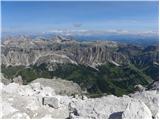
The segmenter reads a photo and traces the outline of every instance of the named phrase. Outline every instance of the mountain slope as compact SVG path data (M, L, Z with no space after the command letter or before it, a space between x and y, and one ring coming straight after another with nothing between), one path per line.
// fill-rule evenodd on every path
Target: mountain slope
M2 55L1 53L2 60L1 65L2 69L2 73L8 78L13 78L19 75L21 75L24 81L24 85L32 81L37 78L43 77L44 78L52 78L55 76L65 79L73 81L79 84L85 92L87 90L89 94L92 94L93 96L100 95L104 93L120 96L124 94L128 94L134 91L134 86L140 84L146 86L155 80L158 80L159 76L158 70L159 66L159 59L158 55L159 51L157 46L151 46L145 47L128 44L122 44L110 41L81 42L79 42L66 38L60 36L56 36L58 37L49 40L42 38L37 39L33 39L25 38L23 41L22 39L6 41L2 43Z

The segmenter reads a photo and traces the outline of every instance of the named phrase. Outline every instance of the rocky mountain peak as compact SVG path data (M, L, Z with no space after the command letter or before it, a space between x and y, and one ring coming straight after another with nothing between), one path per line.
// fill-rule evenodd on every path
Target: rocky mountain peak
M60 35L56 35L54 39L54 42L61 43L74 41L72 39L64 37L65 36Z

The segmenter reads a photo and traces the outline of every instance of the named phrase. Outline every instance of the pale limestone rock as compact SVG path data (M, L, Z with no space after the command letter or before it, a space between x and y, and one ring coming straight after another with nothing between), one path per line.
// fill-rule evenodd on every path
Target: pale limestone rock
M85 96L74 98L66 96L56 95L54 92L53 88L45 87L39 83L35 83L28 85L19 85L15 83L11 83L7 85L0 83L1 87L2 94L1 95L3 99L1 103L2 103L3 109L2 113L2 118L16 118L14 119L21 118L29 118L33 119L34 118L38 119L47 117L50 118L76 118L74 119L83 118L94 118L98 119L102 118L106 119L110 118L114 119L115 118L119 119L122 118L122 113L124 118L127 117L133 116L133 118L140 118L148 116L152 116L147 109L146 106L151 110L154 118L158 118L158 92L154 91L146 91L140 92L133 94L129 95L132 97L125 95L122 97L117 97L113 95L110 95L99 98L86 98ZM45 98L45 101L47 105L42 105L43 101L42 98ZM135 114L133 110L137 111ZM49 105L53 107L51 107L47 106ZM128 109L131 108L133 109Z
M44 119L52 119L52 115L48 114L43 117L41 118Z
M107 118L116 119L114 118L118 119L122 118L122 113L124 112L123 118L127 117L140 118L152 118L152 114L148 107L141 101L136 99L134 99L125 95L122 97L118 97L111 95L109 95L104 97L91 99L89 98L85 100L78 99L72 100L70 104L69 105L70 114L70 118L76 118L74 119L81 118L88 118L109 119ZM134 107L136 112L137 111L138 112L134 113ZM129 113L130 111L130 115Z
M43 106L40 104L42 104L42 100L41 99L43 98L39 97L41 98L37 97L33 97L35 96L31 97L28 97L27 100L26 104L26 108L32 111L35 111L39 109L39 107Z
M121 117L121 112L126 109L127 105L127 103L133 98L125 97L118 97L111 95L108 96L99 98L98 98L82 100L80 99L76 99L70 103L69 108L71 112L70 116L74 118L96 118L101 119L114 118L118 116L120 119ZM115 115L112 114L115 113Z
M56 109L58 109L60 106L60 98L58 97L44 97L43 100L43 104L46 105L47 105Z
M41 84L37 82L38 83L34 83L30 84L31 88L35 91L39 93L40 90L41 92L42 88Z
M39 85L41 84L37 83L34 83L34 84L22 86L18 89L18 93L23 96L25 95L28 96L43 96L41 97L46 96L51 96L55 95L55 93L53 89L49 87L43 87ZM37 89L36 87L37 84Z
M55 95L51 97L50 96L48 97L49 96L43 97L43 100L42 101L43 105L47 105L56 109L57 109L64 106L68 106L71 101L73 100L72 97L66 96Z
M60 98L60 104L62 105L66 105L68 108L69 103L74 100L71 96L62 96L58 95Z
M11 119L30 119L30 117L25 113L17 112L11 116Z
M52 88L48 87L43 87L43 90L41 92L41 96L54 96L55 94L55 92Z
M65 95L80 94L81 94L81 89L79 85L75 83L74 83L71 81L69 81L59 78L48 79L44 78L39 78L37 79L32 82L31 83L31 84L35 83L39 83L43 85L45 87L49 87L53 89L54 89L54 90L56 94Z
M6 118L4 117L9 116L13 114L13 113L19 111L13 107L10 103L4 101L0 104L2 104L1 108L2 107L1 111L2 109L1 113L2 111L2 118Z
M18 92L18 90L20 87L21 86L15 83L11 83L5 86L3 86L2 90L3 88L3 92L4 91L11 94L17 94Z
M18 92L19 95L24 96L32 96L36 93L35 92L31 87L32 86L27 85L19 87Z
M139 101L132 100L130 103L129 102L126 109L122 114L122 119L152 119L152 115L150 110L149 109L143 102Z
M69 100L66 99L70 99L65 96L63 100L63 96L59 96L53 95L54 96L49 96L46 94L47 92L51 95L49 92L52 92L50 88L41 86L42 89L38 89L40 88L38 84L37 85L38 88L36 90L36 86L34 83L34 87L29 85L18 85L18 89L17 86L15 83L10 85L6 85L9 87L4 86L2 90L3 96L2 94L3 100L5 103L1 105L5 106L3 111L2 112L3 114L1 115L2 117L7 119L8 118L29 118L33 119L34 118L38 118L36 119L43 118L46 114L51 115L52 118L66 118L69 116L68 105ZM42 105L42 99L44 96L47 97L51 97L62 98L62 100L59 100L60 106L58 109ZM13 88L13 87L15 84L16 90L12 89L15 91L13 92L5 88ZM41 93L37 93L38 90ZM26 92L29 90L30 93ZM65 100L64 99L68 100L65 102L64 102ZM19 92L14 92L17 91ZM22 116L21 114L22 112Z
M2 90L5 86L1 81L0 83L0 91L2 91Z
M13 78L13 82L17 83L21 85L23 84L23 81L21 76L16 76L18 77Z
M158 113L159 107L159 92L154 90L152 91L148 91L138 92L130 95L132 98L143 101L145 104L145 106L146 104L151 111L154 118L157 113Z

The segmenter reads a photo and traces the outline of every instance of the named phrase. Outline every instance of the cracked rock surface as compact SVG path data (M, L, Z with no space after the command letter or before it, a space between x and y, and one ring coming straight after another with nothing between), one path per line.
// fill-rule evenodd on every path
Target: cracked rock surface
M86 96L84 100L79 97L74 98L71 96L63 95L57 95L53 87L44 86L40 82L35 82L28 85L20 85L16 83L11 83L7 85L0 83L1 97L1 118L8 119L12 118L17 119L24 118L22 119L35 118L69 118L73 119L82 118L92 118L117 119L124 118L122 119L133 118L142 119L149 118L147 119L155 118L159 119L159 115L158 108L159 108L158 101L158 91L154 90L148 91L137 92L129 96L125 95L121 97L117 97L113 95L104 96L100 98L87 98Z

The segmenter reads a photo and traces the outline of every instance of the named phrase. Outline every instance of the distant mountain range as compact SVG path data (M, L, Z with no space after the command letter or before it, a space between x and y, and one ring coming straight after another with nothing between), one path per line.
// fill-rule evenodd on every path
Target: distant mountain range
M21 75L24 81L24 84L26 84L37 78L43 77L47 78L51 78L55 76L65 79L73 81L79 84L83 90L87 90L87 92L93 96L99 95L105 93L120 96L124 94L128 94L134 91L134 86L140 84L146 86L154 81L158 81L159 77L159 53L158 44L156 45L142 46L112 41L100 40L95 41L91 40L83 41L84 40L77 41L73 38L62 36L58 36L55 35L51 36L27 36L29 37L23 36L9 37L2 41L1 48L1 61L2 73L8 78L13 78L19 75Z
M100 40L107 41L105 40L115 41L121 43L126 43L130 44L143 46L154 45L158 44L159 40L159 37L158 32L149 31L147 32L130 32L122 30L108 30L104 31L104 30L99 31L89 30L55 30L48 32L36 33L28 32L30 33L25 32L19 33L3 32L2 34L2 38L5 39L9 37L7 36L13 37L17 36L22 35L28 36L33 38L42 37L40 38L50 39L58 35L63 36L64 36L67 38L74 39L78 41L95 41Z

